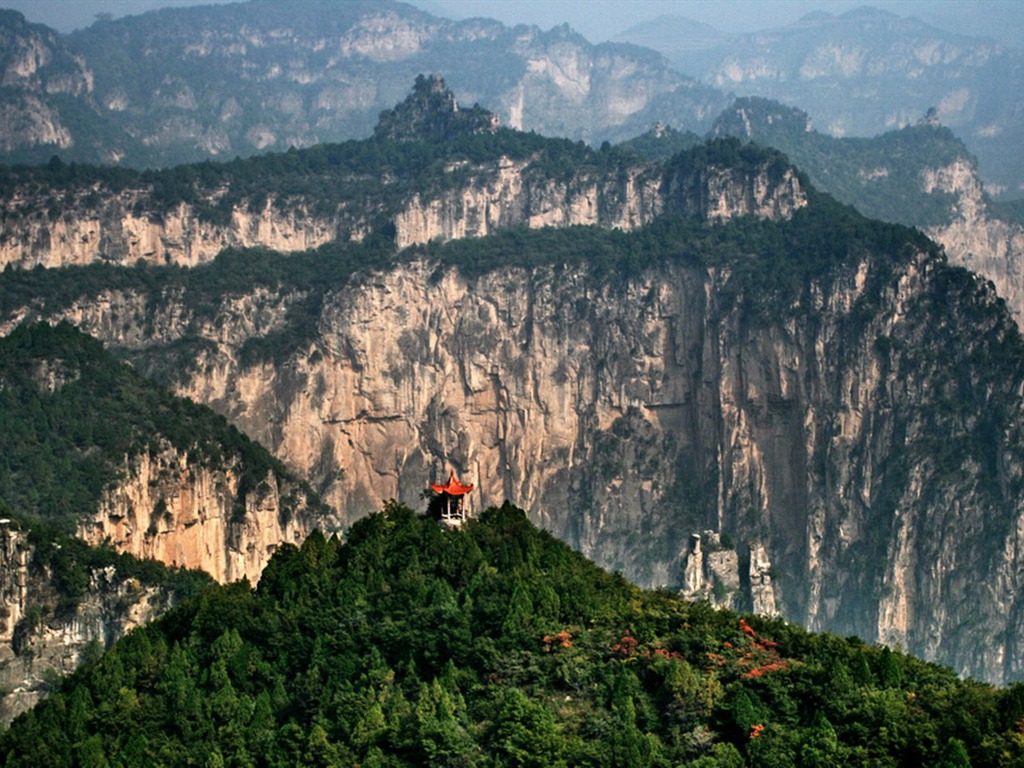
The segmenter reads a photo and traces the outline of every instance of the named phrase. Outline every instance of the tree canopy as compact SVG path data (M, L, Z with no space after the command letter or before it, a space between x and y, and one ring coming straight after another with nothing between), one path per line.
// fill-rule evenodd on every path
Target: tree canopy
M776 619L737 616L661 592L646 592L602 571L529 523L522 512L506 503L453 532L395 503L354 525L343 543L314 533L301 547L282 546L253 590L245 583L215 587L182 604L154 625L133 632L0 736L0 754L6 766L298 765L664 766L819 765L1024 765L1024 684L1002 690L957 678L951 671L889 650L829 635L814 635Z

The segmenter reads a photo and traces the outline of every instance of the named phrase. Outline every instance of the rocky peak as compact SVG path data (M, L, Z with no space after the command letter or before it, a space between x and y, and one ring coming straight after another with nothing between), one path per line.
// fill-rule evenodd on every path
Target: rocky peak
M496 116L477 105L467 110L460 109L457 100L440 75L434 74L428 77L421 74L416 79L412 93L393 109L381 112L374 136L380 140L404 141L423 140L448 140L455 137L480 133L494 132L499 124Z
M6 87L15 87L38 93L63 94L82 96L92 91L92 74L84 65L80 57L75 56L54 30L42 25L28 23L20 12L0 9L0 84Z

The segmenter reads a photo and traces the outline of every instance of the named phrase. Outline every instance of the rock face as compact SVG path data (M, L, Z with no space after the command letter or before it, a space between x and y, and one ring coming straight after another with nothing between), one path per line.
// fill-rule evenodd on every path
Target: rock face
M225 297L210 317L198 323L176 292L104 291L53 311L151 367L185 337L202 339L201 354L178 374L178 392L212 405L310 480L347 522L378 508L387 497L417 505L421 491L451 469L478 488L469 498L470 512L509 498L581 552L643 584L678 587L703 580L740 590L752 608L823 629L889 642L993 682L1024 678L1019 552L1024 528L1021 358L1014 325L993 292L967 273L948 268L933 254L868 250L802 286L797 302L760 313L734 291L730 271L680 259L614 280L583 264L496 269L474 278L415 259L327 293L317 304L313 333L280 364L245 362L244 344L273 330L306 297L261 289ZM186 496L215 500L230 480L196 475L194 491L178 490L190 470L180 458L166 457L130 468L139 482L86 531L146 555L206 559L228 579L256 564L271 539L294 537L298 529L273 526L273 488L257 495L272 535L230 531L223 502L187 505ZM805 203L799 180L788 169L705 165L665 168L657 184L625 179L643 192L613 200L597 182L578 199L594 206L596 224L627 227L659 212L679 210L712 222L743 214L783 220ZM490 232L489 199L486 193L469 204L436 204L443 215L398 217L395 232L410 241ZM546 205L555 224L574 221L568 186L540 195L527 174L509 170L493 198L522 222ZM687 568L689 532L710 529L753 544L744 560L717 555ZM221 536L209 550L188 532L197 517ZM175 518L164 525L156 512L161 499ZM31 320L39 308L22 307L11 316Z
M730 135L780 149L807 174L815 185L870 217L917 226L945 248L949 260L990 279L1020 324L1024 311L1024 226L1001 218L985 196L976 161L961 141L930 118L919 121L917 125L868 139L838 139L814 131L806 112L764 99L739 99L716 120L715 134Z
M243 491L237 471L209 467L168 447L156 455L145 453L131 460L121 483L106 493L97 511L81 523L78 535L92 545L105 543L140 558L159 560L167 565L204 570L219 582L229 582L244 578L255 584L277 546L284 542L301 543L315 528L323 528L329 521L291 512L281 496L302 491L291 487L282 492L273 473L248 494Z
M0 238L0 262L21 267L62 267L99 262L169 264L191 266L211 260L226 247L264 246L284 251L313 249L340 236L338 227L354 222L325 220L302 208L284 211L268 206L255 214L242 205L233 211L228 222L218 223L202 218L190 205L180 204L167 211L145 210L148 190L131 190L107 197L96 207L89 206L83 198L66 200L61 211L52 217L41 209L39 200L15 197L5 200L7 228ZM358 231L353 239L361 239Z
M986 285L923 254L894 264L892 255L868 255L808 287L810 307L754 322L729 295L726 275L694 266L667 264L625 281L601 279L583 267L500 269L470 280L427 263L407 264L331 295L319 313L317 337L282 366L242 365L237 354L245 336L219 337L180 391L212 404L321 487L347 520L363 515L390 497L416 504L421 490L451 469L478 488L469 498L470 511L511 498L551 531L603 565L648 585L683 585L688 532L712 527L741 541L758 541L738 578L749 581L752 606L811 626L892 643L994 682L1024 677L1018 557L1024 523L1020 364L1008 351L1017 330ZM96 322L82 303L74 318L86 328L106 327L111 339L133 337ZM175 341L149 337L138 348L156 345ZM248 316L260 316L255 295Z
M61 114L57 99L87 100L93 88L93 76L80 56L74 54L56 32L42 25L29 24L19 12L1 10L0 15L0 82L5 91L0 107L0 153L16 153L44 146L57 150L66 150L73 145L72 126Z
M462 168L470 175L467 183L427 194L414 193L393 203L362 199L340 204L330 216L317 212L315 199L272 200L253 213L249 201L242 201L221 221L210 218L209 205L215 203L216 190L210 190L206 205L179 203L169 210L154 199L152 185L114 191L98 185L66 189L55 212L50 210L50 190L41 192L27 184L1 202L0 267L60 267L100 262L108 263L194 266L212 259L225 248L261 246L285 252L309 250L330 241L361 241L370 229L367 209L379 203L381 209L373 218L390 220L398 247L492 234L497 228L524 225L530 227L589 225L628 230L647 223L665 212L690 214L716 222L744 216L784 218L806 204L806 193L792 168L764 164L757 172L740 172L725 165L628 165L614 177L581 170L562 178L553 177L529 159L516 161L506 159ZM336 184L355 188L359 180L339 178Z
M170 589L142 585L136 580L118 578L113 568L93 571L85 597L71 610L56 610L61 598L54 587L52 574L34 565L34 550L26 535L3 520L0 524L0 681L4 694L0 699L0 724L6 727L14 717L30 708L50 690L58 676L72 672L87 658L95 655L134 627L147 623L166 611L174 601Z
M689 599L709 602L717 606L749 611L770 616L777 614L770 564L764 546L755 542L737 550L716 531L706 530L701 534L692 534L684 551L681 555L683 574L680 592Z
M926 194L938 191L952 195L955 201L951 209L948 223L929 227L928 234L944 246L951 261L978 273L992 281L999 295L1005 299L1019 325L1024 319L1024 226L993 217L988 209L974 164L965 158L945 166L926 170L922 175L922 187Z

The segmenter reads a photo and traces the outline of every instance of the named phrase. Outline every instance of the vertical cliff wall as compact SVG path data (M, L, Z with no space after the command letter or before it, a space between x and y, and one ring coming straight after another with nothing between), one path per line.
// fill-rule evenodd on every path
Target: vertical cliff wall
M1024 227L992 216L988 210L977 170L972 162L960 160L943 167L926 170L921 177L924 193L943 192L952 195L955 201L950 211L948 223L927 228L928 234L944 246L951 261L978 273L993 281L997 291L1007 302L1018 323L1024 322Z
M729 272L688 262L668 263L626 280L595 274L586 266L500 269L471 280L429 263L411 263L327 295L314 338L281 365L241 363L239 353L247 332L229 321L249 301L245 316L258 318L265 295L233 300L224 321L238 333L218 336L181 382L179 391L215 406L313 481L349 522L392 497L414 504L427 484L452 468L478 488L470 498L470 511L511 498L549 529L601 564L648 585L682 586L690 533L708 528L758 543L750 558L766 565L757 575L760 601L811 627L889 642L993 681L1022 678L1019 546L1024 524L1022 500L1021 366L1013 324L983 283L922 253L910 258L867 254L808 284L797 303L762 311L734 292ZM128 339L83 303L70 313L84 328ZM135 340L140 363L174 338Z
M330 520L313 515L295 499L304 492L287 481L283 490L271 471L252 489L243 488L238 467L220 467L169 447L159 452L142 453L128 462L118 483L104 494L96 511L81 522L78 533L89 544L107 544L137 557L157 560L168 565L203 570L222 583L245 578L254 585L278 545L284 542L301 543L314 529L330 526Z
M191 179L186 199L167 203L160 191L176 182L158 176L156 183L137 176L115 184L99 177L91 183L64 180L65 188L55 189L44 180L18 182L17 173L4 180L11 186L0 201L0 265L22 268L80 266L95 263L195 266L210 261L227 247L264 247L283 252L308 251L330 242L360 242L374 230L393 230L397 247L488 235L500 228L588 225L629 230L649 223L663 213L682 213L717 222L745 216L785 218L806 204L806 191L794 170L762 156L754 167L738 170L726 162L693 162L684 157L670 164L649 165L618 161L616 166L599 167L593 153L580 160L581 168L564 169L566 157L546 168L548 156L566 148L555 146L524 157L472 163L464 159L417 178L391 178L403 170L369 164L359 174L328 166L295 182L304 191L292 194L278 193L276 176L260 170L264 193L224 200L232 185L246 185L227 172L216 182ZM325 184L330 186L329 200L317 191Z

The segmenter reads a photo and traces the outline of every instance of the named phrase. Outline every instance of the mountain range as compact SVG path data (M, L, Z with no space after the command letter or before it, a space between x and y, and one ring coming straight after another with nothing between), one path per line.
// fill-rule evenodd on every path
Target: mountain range
M417 73L442 72L467 104L481 102L512 127L596 142L639 134L659 118L704 128L729 101L726 95L673 71L661 55L635 46L590 43L566 26L547 31L525 26L510 28L484 18L454 23L396 2L305 0L299 3L254 2L168 9L116 20L104 20L64 37L11 11L0 14L3 37L4 137L3 160L44 162L55 153L64 159L148 167L212 158L223 159L366 136L376 123L377 114L402 99Z
M411 502L448 466L478 481L477 506L515 498L534 519L595 560L644 584L680 587L690 571L734 605L771 604L794 621L890 643L994 681L1020 678L1017 544L1021 351L1017 325L986 281L946 264L938 248L916 231L867 219L821 194L778 153L720 138L659 162L497 127L482 111L462 111L439 79L420 78L408 100L383 116L373 138L218 166L206 164L148 173L56 166L13 170L7 179L11 239L63 269L7 269L1 277L3 322L70 320L182 394L213 406L315 486L346 523L368 513L381 497ZM727 574L694 549L689 535L707 530L735 542ZM92 228L88 245L68 228L82 221ZM116 530L116 508L100 530Z
M988 40L945 31L914 18L870 8L862 8L838 14L817 11L788 26L733 36L693 25L689 19L665 17L621 33L616 39L646 45L666 55L678 71L697 77L702 83L740 95L771 98L806 111L820 132L835 136L865 137L912 125L929 112L958 134L977 158L989 193L1021 197L1024 167L1017 149L1024 139L1021 106L1024 102L1024 52Z
M983 192L981 164L944 122L946 107L872 138L841 138L816 131L807 112L760 97L734 98L675 72L665 58L632 45L591 45L566 26L548 32L478 19L452 23L399 3L252 3L158 11L61 36L10 11L0 14L4 160L38 162L0 167L0 415L7 431L0 469L0 590L8 610L2 642L6 720L56 685L53 678L200 589L203 578L144 564L203 569L218 582L267 579L283 589L304 557L332 562L343 550L316 537L300 556L290 547L317 529L352 533L384 500L406 530L426 486L452 469L475 485L471 513L514 500L530 518L602 566L647 586L894 646L996 684L1024 680L1022 354L1024 224L1018 207ZM751 755L750 719L737 688L685 724L716 732L699 750L651 719L626 749L654 756L663 740L688 759ZM996 765L1001 746L958 731L920 749L931 758L965 750ZM805 20L804 26L890 35L892 18L867 12ZM855 661L860 695L911 698L869 652L867 661L885 694ZM75 740L54 748L87 762L112 745L74 719ZM252 712L307 724L275 690L272 702L248 690ZM957 83L981 48L937 48ZM464 718L444 739L495 733ZM217 647L253 661L230 631ZM180 640L192 606L165 623ZM533 536L504 505L505 529ZM763 720L772 705L742 693ZM383 748L382 733L347 749ZM917 53L931 39L907 27ZM901 660L913 681L933 679ZM1014 136L1009 116L992 136ZM144 748L114 737L124 754ZM781 51L790 29L767 47Z

